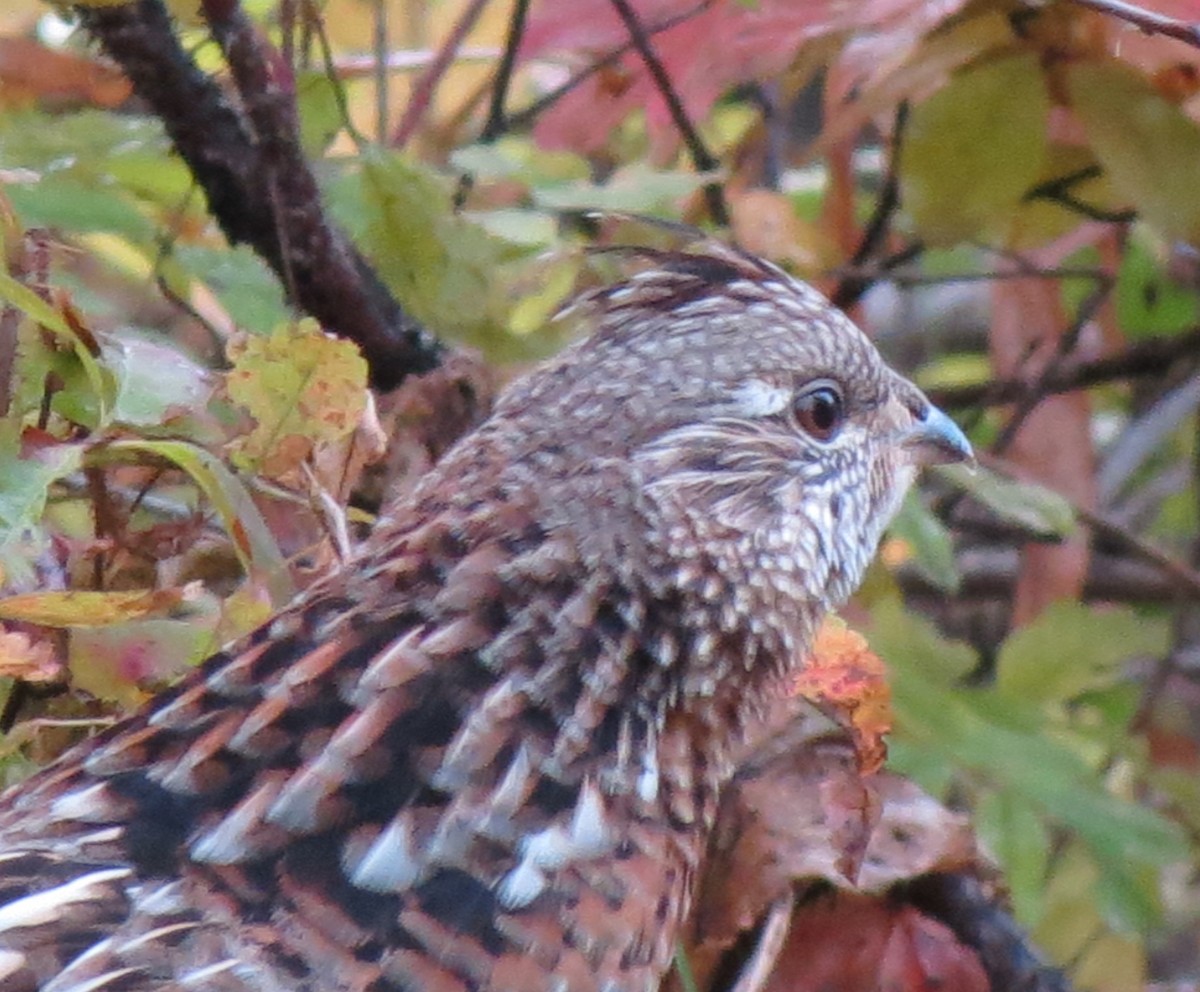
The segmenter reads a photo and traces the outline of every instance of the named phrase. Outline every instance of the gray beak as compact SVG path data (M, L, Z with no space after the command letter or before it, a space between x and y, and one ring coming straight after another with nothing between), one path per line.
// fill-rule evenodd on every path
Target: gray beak
M915 462L925 466L966 462L971 465L975 465L975 458L971 444L956 423L934 405L928 403L921 412L916 415L916 421L904 440L905 447L911 451Z

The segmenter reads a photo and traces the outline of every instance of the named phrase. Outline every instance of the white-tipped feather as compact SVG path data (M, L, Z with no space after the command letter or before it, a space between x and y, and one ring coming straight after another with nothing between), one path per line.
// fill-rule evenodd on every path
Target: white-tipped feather
M11 930L40 926L53 922L69 905L96 900L100 894L97 889L110 882L131 878L134 872L128 868L115 868L92 872L50 889L40 891L16 900L0 907L0 933Z
M548 883L545 874L527 859L522 861L504 877L497 891L497 896L502 906L511 911L519 910L528 906L544 891Z
M414 855L411 822L407 815L401 815L385 828L368 850L352 874L351 880L356 886L373 892L390 893L402 891L412 886L421 877L422 867Z

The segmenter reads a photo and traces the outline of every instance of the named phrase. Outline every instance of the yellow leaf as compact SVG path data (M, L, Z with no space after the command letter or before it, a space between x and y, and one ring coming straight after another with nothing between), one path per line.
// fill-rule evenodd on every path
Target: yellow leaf
M1168 237L1200 242L1200 200L1195 193L1200 186L1200 127L1173 104L1162 97L1144 77L1114 61L1073 66L1068 77L1073 107L1081 119L1096 155L1116 190L1131 200L1145 219Z
M97 591L58 591L22 594L0 599L0 619L23 622L52 627L81 627L102 626L150 616L172 614L199 591L197 583L185 586L160 590L103 592Z
M1020 55L974 67L952 78L949 84L913 109L903 141L900 182L902 202L922 238L931 245L949 245L984 234L1004 223L1041 172L1047 144L1046 129L1049 99L1038 60L1032 55Z

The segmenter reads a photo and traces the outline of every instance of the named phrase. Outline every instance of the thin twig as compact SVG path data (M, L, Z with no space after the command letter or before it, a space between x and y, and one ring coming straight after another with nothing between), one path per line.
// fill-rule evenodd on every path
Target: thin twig
M1090 204L1074 195L1072 188L1082 182L1102 175L1102 170L1097 166L1089 166L1074 172L1048 181L1031 188L1022 198L1022 202L1044 201L1055 203L1092 220L1108 223L1130 223L1138 216L1134 210L1112 211Z
M1155 12L1121 0L1074 0L1077 4L1129 23L1147 33L1165 35L1182 41L1200 49L1200 22L1188 22Z
M850 262L852 268L861 267L883 247L894 215L900 203L898 178L899 164L904 130L907 122L909 109L907 101L903 101L897 106L892 134L892 140L887 172L873 211L864 231L862 238ZM848 277L842 279L831 295L831 303L842 309L847 309L859 301L871 285L871 280L860 277Z
M506 129L505 106L518 52L523 36L528 14L529 0L516 0L502 56L498 65L493 86L488 116L480 137L483 142L494 142Z
M995 455L1002 454L1013 442L1027 418L1047 395L1042 383L1050 377L1067 361L1077 345L1080 333L1107 299L1115 284L1115 278L1104 272L1098 280L1097 284L1082 302L1072 323L1058 339L1056 350L1039 373L1030 392L1022 399L1017 402L1015 409L992 445L991 452Z
M384 0L374 0L372 29L373 65L372 75L375 93L376 125L376 140L380 145L384 142L390 118L389 97L389 73L387 63L389 48L387 8Z
M433 62L414 86L404 113L391 138L390 145L394 148L402 148L420 125L432 101L435 90L445 73L455 61L456 53L478 20L489 0L473 0L460 17Z
M665 103L690 155L694 167L701 172L713 172L719 165L719 161L709 152L689 118L664 66L654 50L648 35L628 0L610 0L628 31L631 39ZM714 223L724 227L729 225L730 218L720 183L711 182L704 186L705 199L709 214Z
M625 55L634 49L633 42L626 42L597 59L570 77L566 81L535 100L527 107L507 115L506 130L520 130L530 125L532 121L549 107L577 88L598 72L614 65ZM695 6L645 28L647 37L653 37L699 15L713 5L717 0L701 0Z
M830 270L829 274L845 279L854 278L865 279L874 282L888 282L905 288L923 286L981 282L997 282L1016 279L1040 278L1050 280L1079 279L1097 280L1104 271L1095 267L1048 267L1036 273L984 271L939 273L933 274L916 271L885 271L876 265L867 265L860 268L841 266Z
M1186 590L1190 597L1200 599L1200 573L1186 563L1177 559L1107 515L1084 507L1042 481L1043 486L1057 493L1061 498L1069 503L1075 516L1095 533L1128 549L1131 553L1155 566ZM982 464L1004 476L1018 481L1023 477L1012 463L993 454L981 453L979 457Z
M304 7L304 28L307 35L316 39L321 51L322 65L337 107L341 125L361 152L368 144L367 140L354 124L350 110L340 66L335 56L319 10L314 7L315 0L306 0Z

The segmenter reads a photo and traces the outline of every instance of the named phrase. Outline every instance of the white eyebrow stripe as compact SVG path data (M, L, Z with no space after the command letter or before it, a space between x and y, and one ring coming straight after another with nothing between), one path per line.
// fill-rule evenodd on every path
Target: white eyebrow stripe
M786 388L774 385L758 378L752 378L745 381L732 392L731 399L737 413L746 417L762 417L778 413L785 409L792 400L792 391Z

